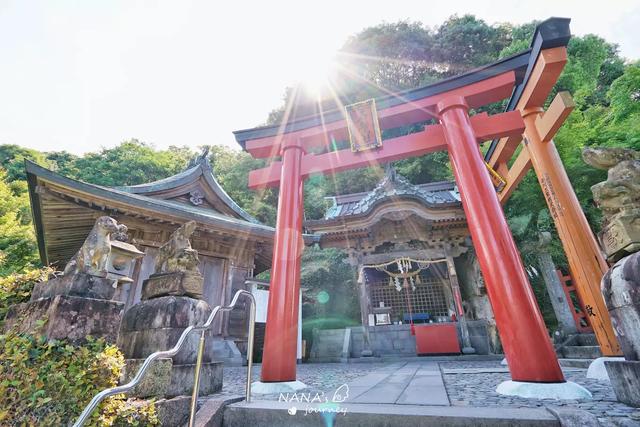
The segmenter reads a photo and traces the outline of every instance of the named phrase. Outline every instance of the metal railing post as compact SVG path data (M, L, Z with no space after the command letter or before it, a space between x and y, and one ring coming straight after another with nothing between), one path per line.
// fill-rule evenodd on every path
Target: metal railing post
M197 359L195 367L194 385L193 387L189 421L189 427L193 427L194 425L195 417L197 409L197 402L199 391L200 378L200 374L205 343L205 331L203 330L200 337L197 356Z
M248 335L247 358L248 358L247 365L247 371L246 394L245 399L248 404L251 400L251 394L252 374L253 354L254 346L255 326L256 308L256 304L255 299L251 293L250 302L250 306L249 329Z

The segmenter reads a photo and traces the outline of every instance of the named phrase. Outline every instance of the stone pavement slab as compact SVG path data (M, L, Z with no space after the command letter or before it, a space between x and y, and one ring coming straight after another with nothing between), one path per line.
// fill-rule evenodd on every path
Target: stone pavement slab
M450 369L442 368L442 374L471 374L494 373L509 373L509 367L490 367L488 368L470 368ZM576 372L581 371L584 369L576 368L562 368L563 372Z
M372 373L349 384L349 397L346 402L366 404L431 405L446 406L450 404L441 374L437 363L433 362L415 363L397 364L391 369L387 369L387 373Z

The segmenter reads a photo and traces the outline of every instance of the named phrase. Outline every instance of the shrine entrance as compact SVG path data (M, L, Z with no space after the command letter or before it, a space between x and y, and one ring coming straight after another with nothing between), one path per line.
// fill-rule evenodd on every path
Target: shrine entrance
M299 300L300 258L303 248L303 181L312 174L332 174L349 169L381 164L436 151L447 150L473 242L513 380L523 382L559 383L565 381L517 249L505 219L500 203L514 189L529 165L533 164L549 197L550 209L558 227L568 227L569 235L584 236L579 250L566 251L573 265L591 264L580 289L594 299L594 330L605 355L619 351L602 298L593 292L595 268L602 258L570 186L559 186L566 176L551 140L572 107L567 104L567 95L559 95L546 113L543 106L566 61L566 45L570 36L567 19L551 18L538 26L530 49L487 66L428 86L349 106L315 116L286 121L279 125L234 132L238 141L253 157L274 159L270 165L249 175L250 188L280 187L262 370L262 382L287 382L296 380L296 344ZM495 139L506 149L499 150L502 160L491 173L479 149L479 143ZM383 140L382 131L431 121L437 121L414 133ZM508 168L514 142L524 141L524 146L545 145L543 150L526 149L531 157L519 158ZM492 115L471 113L481 107L511 97L506 112ZM335 150L333 141L350 141L351 149ZM498 196L492 180L497 174L503 182ZM540 170L547 170L541 178Z

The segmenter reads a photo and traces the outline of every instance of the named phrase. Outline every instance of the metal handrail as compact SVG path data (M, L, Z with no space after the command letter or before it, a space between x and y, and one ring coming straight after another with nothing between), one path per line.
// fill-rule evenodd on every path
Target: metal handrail
M236 306L238 299L242 296L248 297L251 303L247 351L248 365L247 363L246 401L251 402L251 374L255 325L256 304L254 296L247 290L239 290L235 294L229 306L217 306L213 309L205 323L200 326L189 326L183 332L174 347L168 350L153 353L147 357L135 376L129 383L104 390L94 396L73 425L73 427L82 427L93 411L101 401L110 396L131 391L141 380L151 363L158 358L165 358L175 356L182 347L190 333L196 331L201 331L201 335L198 350L190 413L189 426L193 427L199 389L200 372L204 350L205 332L209 329L218 313L230 311Z

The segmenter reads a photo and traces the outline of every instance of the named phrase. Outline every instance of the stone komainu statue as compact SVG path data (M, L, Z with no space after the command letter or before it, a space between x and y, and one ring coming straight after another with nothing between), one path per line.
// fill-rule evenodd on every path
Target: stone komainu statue
M83 273L100 277L106 277L108 259L111 253L111 234L119 232L123 229L113 218L106 216L102 216L97 219L91 231L82 246L66 266L64 271L64 275Z
M600 236L601 243L609 261L615 261L628 254L640 249L640 153L634 150L621 148L585 148L583 152L584 161L595 168L608 170L608 177L606 181L598 183L591 188L595 201L602 210L604 216L602 231Z
M600 169L608 170L608 177L606 181L597 184L592 187L594 198L605 215L609 216L630 208L640 208L640 153L634 150L621 148L585 148L583 152L583 158L585 162L594 167Z
M196 221L189 221L177 229L166 243L160 247L156 258L155 269L155 274L182 272L186 272L199 274L198 268L199 260L197 251L191 248L191 244L189 239L196 229Z

